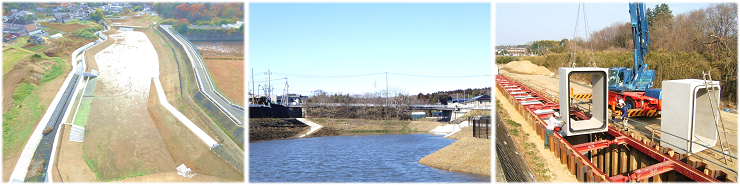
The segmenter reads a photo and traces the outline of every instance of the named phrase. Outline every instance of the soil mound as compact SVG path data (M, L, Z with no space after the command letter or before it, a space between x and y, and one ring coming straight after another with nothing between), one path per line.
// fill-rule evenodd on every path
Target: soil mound
M491 176L491 144L489 139L482 139L469 137L457 141L448 146L437 151L421 159L418 163L440 169L458 172L469 173L486 176Z
M504 65L502 69L514 73L530 75L551 75L552 73L551 71L544 67L533 64L531 61L512 61Z

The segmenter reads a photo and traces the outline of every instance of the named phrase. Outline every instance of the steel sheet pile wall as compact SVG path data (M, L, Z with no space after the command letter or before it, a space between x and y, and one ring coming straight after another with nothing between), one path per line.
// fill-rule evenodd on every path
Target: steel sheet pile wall
M667 147L661 147L658 143L646 138L638 136L635 132L630 130L626 131L620 125L610 124L608 132L593 134L592 142L587 142L588 136L576 136L564 138L556 132L545 139L545 123L543 119L551 117L553 112L543 111L550 109L559 109L559 103L550 99L554 96L547 94L543 96L544 90L530 88L531 84L526 84L501 75L496 76L497 89L515 106L517 111L524 117L528 125L533 128L538 136L550 144L550 149L580 182L669 182L686 181L709 182L733 182L737 180L727 178L727 172L720 170L711 170L706 168L706 163L689 159L687 155L677 154ZM576 142L583 139L587 140L572 146L571 142ZM539 103L522 105L523 101ZM591 159L584 156L590 151L592 155Z

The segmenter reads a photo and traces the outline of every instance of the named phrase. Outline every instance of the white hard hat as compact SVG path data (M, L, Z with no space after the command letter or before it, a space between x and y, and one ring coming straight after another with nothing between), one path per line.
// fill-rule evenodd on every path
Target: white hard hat
M557 112L555 112L554 115L556 117L560 117L560 114Z

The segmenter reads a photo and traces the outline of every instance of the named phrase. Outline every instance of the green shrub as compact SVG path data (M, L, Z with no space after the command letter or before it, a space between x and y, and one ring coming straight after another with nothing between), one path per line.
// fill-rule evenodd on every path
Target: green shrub
M21 102L27 95L31 94L32 91L38 88L37 86L32 84L26 83L21 83L14 92L12 96L12 98L18 102Z
M64 61L59 59L55 59L54 62L58 63L52 67L52 70L45 73L43 78L41 79L39 83L43 83L54 79L58 76L62 74L63 71L62 66L63 68L63 63Z

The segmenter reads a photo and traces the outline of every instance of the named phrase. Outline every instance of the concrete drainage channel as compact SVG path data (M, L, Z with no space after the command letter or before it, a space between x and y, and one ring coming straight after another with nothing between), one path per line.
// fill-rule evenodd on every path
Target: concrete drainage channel
M72 94L76 92L75 88L79 82L78 67L85 68L84 57L80 55L87 49L101 42L108 38L101 35L102 31L107 31L108 27L103 22L105 29L95 33L100 39L79 48L72 53L72 57L70 63L74 67L65 80L66 86L61 87L59 91L44 115L25 146L17 163L11 175L9 182L52 182L49 164L53 164L55 151L59 138L59 128L60 124L68 115L67 109L71 103L70 99ZM42 171L37 175L27 178L29 167L34 161L38 164L42 164ZM75 65L75 62L79 61L78 57L82 57L82 62L81 66ZM44 134L45 129L49 127L53 129Z

